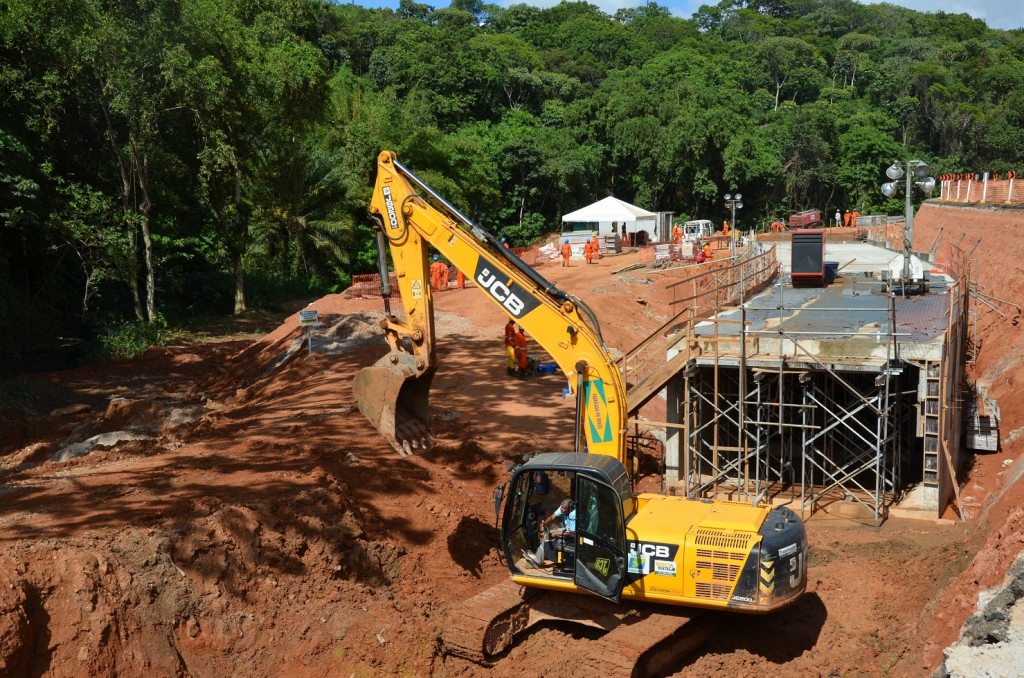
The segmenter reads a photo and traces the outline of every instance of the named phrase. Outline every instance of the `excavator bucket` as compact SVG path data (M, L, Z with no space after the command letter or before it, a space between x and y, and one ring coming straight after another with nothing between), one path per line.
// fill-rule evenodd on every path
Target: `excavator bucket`
M390 352L372 366L360 370L355 379L353 386L354 397L359 410L380 432L401 455L408 456L416 449L430 446L428 406L430 387L434 372L433 367L423 374L416 368L414 356Z

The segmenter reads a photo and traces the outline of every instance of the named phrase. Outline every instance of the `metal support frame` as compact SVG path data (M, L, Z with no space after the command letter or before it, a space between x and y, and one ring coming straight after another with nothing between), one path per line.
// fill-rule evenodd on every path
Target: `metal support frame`
M887 330L887 359L878 372L840 372L820 362L801 342L808 332L791 333L784 331L784 298L779 285L780 333L796 348L794 355L778 355L778 370L750 369L746 360L747 331L741 319L739 364L723 365L720 360L718 318L711 318L716 330L709 340L715 348L711 362L688 372L684 378L682 409L686 429L682 479L687 497L721 496L754 503L784 498L787 488L795 501L799 484L800 508L811 512L827 499L858 502L869 510L877 524L883 520L901 485L901 428L909 423L902 400L910 396L899 389L902 370L897 364L895 318L890 311ZM802 363L817 363L817 369L787 369L787 360L798 357Z
M899 466L893 459L899 456L893 444L895 440L891 401L893 373L882 371L860 395L851 397L846 389L836 389L826 373L817 372L803 384L802 395L806 415L814 425L803 428L801 441L802 485L814 488L809 496L802 487L802 508L810 509L823 498L836 493L839 500L858 502L871 510L873 518L878 522L886 517L888 504L893 500L899 481ZM880 410L885 416L876 416Z

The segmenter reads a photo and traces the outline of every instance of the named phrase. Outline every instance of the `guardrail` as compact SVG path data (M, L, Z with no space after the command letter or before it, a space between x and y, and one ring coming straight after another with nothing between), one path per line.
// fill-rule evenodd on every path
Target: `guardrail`
M985 172L981 174L969 173L940 175L940 200L949 202L989 204L1024 204L1024 179L1018 179L1015 172L1010 171L1002 179L999 174Z
M744 254L747 258L731 257L693 266L701 272L665 285L673 292L672 308L681 309L661 327L618 360L629 389L627 408L631 413L665 385L674 373L674 365L666 360L668 349L684 338L692 335L694 324L726 305L738 303L742 293L744 299L764 289L780 272L775 246L766 247L755 242ZM690 355L684 349L674 362L684 362Z

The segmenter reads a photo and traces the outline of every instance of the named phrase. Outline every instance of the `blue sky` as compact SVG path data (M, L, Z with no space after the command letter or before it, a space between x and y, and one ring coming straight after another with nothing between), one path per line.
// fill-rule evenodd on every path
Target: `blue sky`
M1024 2L1020 0L892 0L888 3L924 12L965 13L984 20L990 28L1007 29L1024 28ZM658 0L658 4L669 7L676 16L688 18L703 4L718 4L712 0ZM635 0L588 0L592 3L611 15L619 8L635 6L646 3ZM354 3L367 7L398 7L398 0L358 0ZM561 0L527 0L527 4L531 4L540 7L548 7L556 4ZM418 0L424 3L438 8L450 5L450 0ZM496 4L508 6L517 0L498 0Z

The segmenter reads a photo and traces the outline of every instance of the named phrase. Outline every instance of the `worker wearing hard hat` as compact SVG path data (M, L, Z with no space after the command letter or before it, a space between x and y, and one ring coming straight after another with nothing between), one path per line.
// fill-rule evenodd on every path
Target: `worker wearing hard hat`
M441 266L438 255L434 255L429 269L431 284L431 288L435 290L440 290L440 268Z
M595 262L600 259L599 243L598 236L597 232L593 232L591 242L591 250L592 258Z
M515 348L516 338L515 322L510 317L504 329L504 338L506 357L507 374L510 376L516 376L516 352Z
M569 260L572 254L572 250L568 239L565 239L560 249L560 253L562 257L563 261L563 267L569 267Z
M517 368L516 372L516 376L521 379L525 379L527 375L529 364L527 343L525 333L521 325L514 337L514 344L516 363Z

